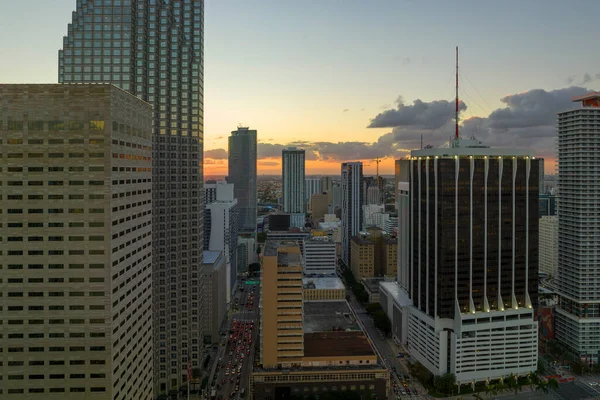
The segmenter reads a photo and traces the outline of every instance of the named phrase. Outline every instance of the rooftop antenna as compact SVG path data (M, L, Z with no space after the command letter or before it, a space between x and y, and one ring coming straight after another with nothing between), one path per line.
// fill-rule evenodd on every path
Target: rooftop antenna
M456 87L455 110L455 139L458 140L459 138L459 96L458 92L459 86L459 80L458 76L459 66L459 55L458 46L456 46Z

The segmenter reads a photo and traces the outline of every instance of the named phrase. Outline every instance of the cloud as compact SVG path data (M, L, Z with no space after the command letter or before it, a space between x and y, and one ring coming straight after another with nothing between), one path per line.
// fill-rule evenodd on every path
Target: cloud
M204 151L204 158L217 159L227 159L228 157L227 151L221 148L216 149L208 150Z
M258 162L260 166L277 166L281 164L277 161L265 161L261 160Z
M286 145L274 143L269 143L259 142L257 149L257 155L259 159L266 158L281 158L282 150L288 146Z
M411 62L411 58L407 57L404 57L402 61L402 65L409 65Z
M444 100L425 102L419 99L414 100L412 105L405 105L401 96L396 101L397 105L397 109L389 109L384 111L373 118L367 128L392 128L400 126L427 129L438 129L453 119L455 111L455 103ZM464 111L467 107L465 103L461 101L459 104L459 111Z
M349 112L347 111L351 111L347 108L343 110L344 113Z

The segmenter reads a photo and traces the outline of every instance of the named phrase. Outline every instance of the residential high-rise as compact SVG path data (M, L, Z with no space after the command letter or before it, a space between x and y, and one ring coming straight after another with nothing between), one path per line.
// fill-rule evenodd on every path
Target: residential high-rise
M574 355L589 363L600 363L600 277L598 273L600 258L598 251L600 232L600 211L598 207L598 199L600 195L600 181L596 171L600 170L600 159L598 155L600 148L600 93L593 92L572 100L581 103L581 107L558 114L558 174L560 199L558 203L559 226L558 231L558 248L559 304L556 309L556 338Z
M539 271L556 277L558 266L558 216L554 215L555 216L542 216L539 220Z
M239 212L237 199L233 198L233 194L235 189L233 184L222 181L215 184L216 200L205 206L204 241L204 250L217 251L223 252L226 265L226 299L229 303L231 293L236 284L238 272L237 257L237 245L239 229Z
M152 109L149 104L110 84L52 85L27 84L23 85L0 85L0 174L4 183L0 190L0 289L2 324L0 338L1 398L12 399L46 398L108 400L153 399L152 282Z
M202 266L203 218L202 192L203 188L203 54L204 0L177 0L165 1L141 0L103 1L79 0L59 54L59 83L110 82L152 104L154 111L153 127L152 204L153 226L153 298L155 353L155 391L157 395L180 385L187 379L188 363L194 368L201 366L200 319L202 283L200 276Z
M540 166L540 180L539 185L540 189L539 191L540 195L545 194L546 194L545 181L545 165L544 167L545 162L544 158L540 158L539 160Z
M305 187L304 183L305 179L305 150L290 147L282 150L282 181L283 203L283 211L287 213L306 213L306 204Z
M341 210L342 202L341 182L335 182L333 185L331 192L332 193L331 200L331 208L329 211L330 214L335 214L337 210Z
M202 314L204 331L203 343L218 343L221 337L219 333L227 311L227 301L226 297L227 289L227 263L223 252L219 251L204 251L203 259L204 261L202 277L207 281L205 292L204 310Z
M306 178L305 181L305 194L306 204L310 203L310 199L313 194L318 194L322 193L321 184L321 179L319 178Z
M341 251L342 259L349 269L351 265L351 238L360 231L363 214L362 206L364 202L363 191L363 166L362 162L348 162L341 165L341 198L342 246Z
M395 204L398 207L398 186L399 182L408 182L410 173L408 166L407 160L395 160L394 190Z
M238 201L240 224L239 223L240 231L247 232L256 232L257 218L257 130L251 130L247 127L238 127L237 131L232 131L228 141L229 156L228 163L228 174L227 181L234 184L234 196Z
M557 214L557 210L558 196L550 194L540 194L539 199L539 212L540 218L543 216L553 216Z
M454 139L448 148L431 148L412 151L408 194L411 204L411 231L408 290L412 305L408 322L408 344L410 353L435 375L454 374L459 384L502 378L510 374L525 375L537 368L537 322L534 316L538 294L538 204L539 162L525 150L488 148L476 140ZM400 253L404 250L401 242Z

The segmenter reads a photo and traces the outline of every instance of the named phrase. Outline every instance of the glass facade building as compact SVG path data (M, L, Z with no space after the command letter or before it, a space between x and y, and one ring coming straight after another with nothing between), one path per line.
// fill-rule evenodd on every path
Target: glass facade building
M59 54L59 83L79 83L110 82L148 102L154 106L152 179L153 249L154 370L155 395L182 384L186 380L188 363L194 368L201 365L202 333L200 313L202 309L201 270L203 263L203 188L203 4L203 0L78 0Z
M256 232L257 226L257 131L244 127L239 127L236 131L232 131L231 135L228 139L228 172L227 183L234 183L234 196L238 201L240 223L239 226L241 232L248 232L252 233Z

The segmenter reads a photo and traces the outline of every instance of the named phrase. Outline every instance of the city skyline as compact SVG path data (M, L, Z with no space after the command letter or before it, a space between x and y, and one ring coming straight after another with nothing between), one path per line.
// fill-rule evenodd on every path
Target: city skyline
M466 106L461 116L466 122L461 132L467 137L473 134L496 147L517 146L536 149L547 161L547 172L554 172L555 113L571 109L570 98L592 90L600 75L588 66L597 64L599 56L583 50L593 44L592 39L578 34L578 27L592 24L600 4L591 1L576 10L556 0L540 11L535 2L519 5L518 13L508 4L480 4L468 1L459 5L441 4L438 12L432 14L415 4L397 4L383 0L376 6L355 1L341 9L338 1L310 5L268 1L256 6L239 1L209 2L206 6L207 19L206 76L206 175L227 175L226 137L239 122L261 131L258 146L258 174L276 174L281 168L279 156L283 147L300 143L307 151L307 173L337 173L342 161L364 161L366 175L376 168L368 159L385 157L380 166L381 173L392 173L394 159L419 146L421 132L425 143L438 147L451 136L452 104L453 92L453 51L456 44L461 46L461 96ZM32 5L18 2L3 6L0 32L6 37L20 37L19 41L6 41L0 45L3 53L13 55L0 68L4 82L57 82L56 54L75 5L74 1L35 2L37 12L24 24L14 22ZM540 53L539 45L552 42L553 52ZM244 54L245 63L231 63L232 54ZM401 107L393 102L401 96L404 100ZM303 30L305 24L312 27L310 32ZM252 31L243 27L252 22ZM285 96L294 100L280 101ZM243 30L244 40L238 40Z

